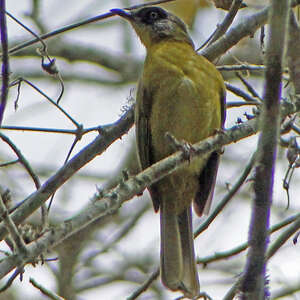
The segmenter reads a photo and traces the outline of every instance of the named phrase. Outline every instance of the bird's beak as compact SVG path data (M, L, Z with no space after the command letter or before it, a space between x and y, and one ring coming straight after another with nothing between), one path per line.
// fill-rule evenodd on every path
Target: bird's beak
M117 9L112 9L110 10L113 14L121 16L121 17L126 19L130 21L132 21L134 18L132 14L131 13L121 9L115 8Z

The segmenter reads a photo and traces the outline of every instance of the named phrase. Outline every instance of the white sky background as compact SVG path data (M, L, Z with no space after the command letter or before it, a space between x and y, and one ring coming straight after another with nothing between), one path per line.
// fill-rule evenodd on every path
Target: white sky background
M135 87L135 83L114 88L97 85L88 85L66 83L61 105L80 123L87 127L106 124L116 121L121 114L121 108L126 102L131 88ZM196 251L201 257L212 254L217 251L226 250L238 245L246 240L250 215L249 205L237 195L230 205L196 241ZM62 128L74 128L61 114L27 86L23 85L18 111L14 113L13 104L16 94L16 89L11 89L8 106L5 115L4 125L14 125ZM63 163L74 137L64 135L21 132L5 132L16 143L33 166L44 165L53 165L58 169ZM77 1L71 0L63 1L43 0L43 17L49 31L85 18L94 16L116 7L122 7L119 1ZM153 247L153 252L159 259L159 219L157 214L147 213L142 222L118 247L122 248L125 254L136 250L136 255L140 255L145 247ZM271 275L272 284L300 279L300 265L299 246L293 246L289 240L279 255L272 259L268 268ZM86 44L92 43L115 52L122 52L122 29L117 25L91 31L84 28L65 33L66 38ZM256 146L256 136L226 148L224 159L239 160L230 167L221 164L218 181L224 186L226 182L234 183L239 173L244 167ZM100 174L114 174L130 146L130 140L134 138L133 129L131 132L115 143L100 157L96 159L82 170ZM22 289L22 299L41 299L40 293L28 281L30 276L49 289L55 289L55 283L46 267L40 266L34 268L27 266L22 284L17 279L14 284ZM69 203L64 203L64 208L59 210L57 218L63 220L73 215L78 209L86 204L95 191L95 186L101 182L90 181L82 183L72 190ZM281 218L291 215L300 207L296 202L299 190L295 187L299 176L293 179L290 192L292 201L290 211L285 212L286 196L282 189L282 180L287 165L278 165L277 169L274 193L274 203L282 205ZM222 11L212 10L208 13L199 15L195 26L197 30L192 34L196 45L201 44L211 33L224 15ZM90 291L82 295L82 299L108 299L123 299L133 291L134 285L124 284ZM231 276L212 270L203 277L200 270L200 279L205 291L215 299L220 299L228 289L228 286L211 284L218 279L236 280ZM34 186L21 167L16 179L17 190L13 190L13 200L19 201L35 190ZM7 1L7 10L33 29L36 29L24 15L29 10L30 1ZM75 72L93 72L101 74L101 69L87 64L70 64L58 58L57 63L63 78L64 68ZM31 35L9 20L9 39L31 39ZM55 99L59 93L59 84L39 81L39 88ZM22 59L12 61L11 72L15 71L25 64L31 67L41 68L38 60ZM238 116L242 116L241 110L230 109L227 116L227 127L232 126ZM77 145L74 154L95 137L92 132ZM141 57L146 53L132 32L133 39L137 40L134 55ZM137 205L144 197L126 203L122 208L125 212ZM16 176L16 172L5 169L0 171L0 176ZM12 158L11 151L1 143L0 152ZM222 198L223 190L216 190L215 194L214 205ZM258 90L262 90L262 83L252 82ZM176 294L166 293L166 299L174 299ZM59 201L59 194L64 192L64 186L57 194L56 201ZM234 100L232 94L228 93L228 100ZM118 257L109 257L108 261L112 259L122 259ZM196 219L195 223L199 224L202 220ZM272 224L281 220L271 220ZM249 190L249 183L244 189ZM138 242L136 236L142 237ZM22 180L22 185L17 182Z

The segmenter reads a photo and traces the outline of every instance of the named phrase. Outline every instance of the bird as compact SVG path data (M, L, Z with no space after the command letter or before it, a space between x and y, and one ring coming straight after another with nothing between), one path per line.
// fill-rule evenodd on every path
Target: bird
M222 130L225 120L225 86L222 76L213 64L195 51L194 44L183 21L171 13L159 7L149 6L132 10L112 9L111 12L129 21L146 49L146 56L141 76L138 84L135 108L136 139L138 158L142 170L170 155L176 151L172 145L166 138L167 133L187 145L195 143L215 134L218 130ZM186 298L193 298L200 294L200 287L196 265L192 224L192 201L196 214L200 215L208 212L213 194L219 162L220 151L215 151L210 154L199 157L148 187L155 211L160 211L160 230L161 234L160 267L162 283L170 290L182 292Z

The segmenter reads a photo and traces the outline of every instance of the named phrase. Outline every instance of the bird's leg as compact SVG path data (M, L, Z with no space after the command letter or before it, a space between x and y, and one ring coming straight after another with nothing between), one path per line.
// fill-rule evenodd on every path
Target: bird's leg
M171 147L176 151L182 151L183 154L185 159L187 159L190 163L191 156L192 158L193 153L195 153L195 149L193 148L192 144L183 140L184 141L178 141L171 133L167 132L166 132L165 136L168 141L169 142Z
M221 134L226 135L226 130L225 132L224 128L216 128L214 131L214 135ZM217 149L216 152L221 155L224 153L224 148L220 148L222 149Z

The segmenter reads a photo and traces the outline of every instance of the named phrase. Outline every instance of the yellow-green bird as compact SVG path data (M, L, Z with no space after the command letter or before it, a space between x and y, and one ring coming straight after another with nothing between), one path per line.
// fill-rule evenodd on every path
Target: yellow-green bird
M140 164L143 169L173 153L174 149L166 139L166 133L170 133L178 140L183 140L189 143L194 143L214 134L216 130L223 127L225 119L225 87L222 77L213 64L195 52L193 43L187 31L185 24L176 16L158 7L145 7L140 9L127 11L113 8L112 12L128 20L145 46L147 51L143 72L138 85L135 119L137 147ZM210 206L214 188L219 159L219 154L215 152L209 155L203 156L153 184L149 188L155 211L160 210L161 222L161 278L165 286L174 291L180 290L187 297L191 298L199 295L199 283L194 251L191 210L191 204L194 200L194 209L198 215L207 212Z

